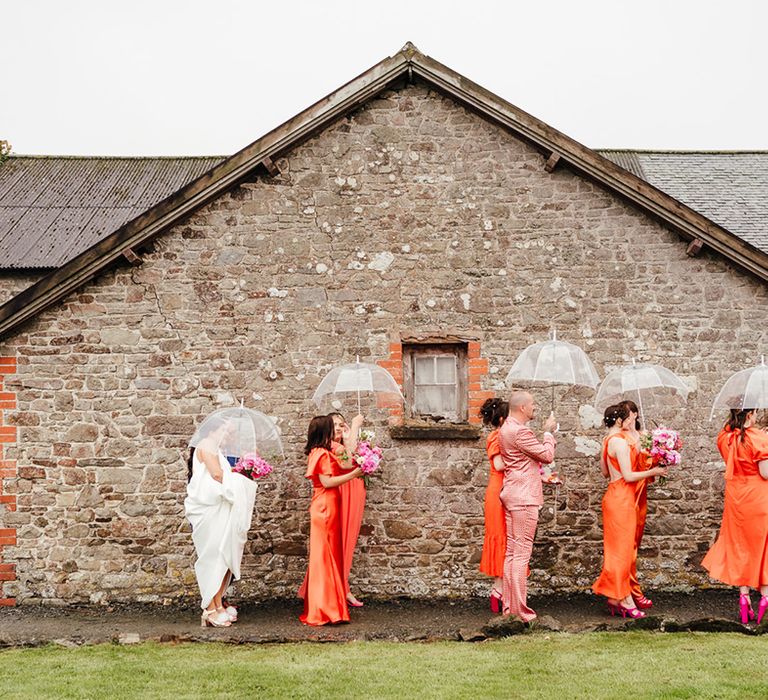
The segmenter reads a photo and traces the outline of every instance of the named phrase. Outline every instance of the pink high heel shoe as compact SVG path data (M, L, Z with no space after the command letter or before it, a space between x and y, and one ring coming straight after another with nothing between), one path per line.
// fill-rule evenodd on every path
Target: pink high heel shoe
M615 604L608 602L608 611L612 617L613 616L620 614L622 618L640 619L645 617L646 613L643 612L636 607L628 608L621 604L622 603Z
M635 598L633 595L633 599L637 608L641 610L650 609L653 605L653 601L643 595Z
M618 607L620 610L623 618L640 619L646 617L646 613L640 610L636 607L631 608L627 608L620 603L619 603Z
M759 625L762 621L765 614L768 609L768 596L762 596L758 608L757 618L757 622Z
M748 594L741 594L739 601L739 608L741 623L746 624L755 619L755 614L752 608L750 599ZM763 600L761 597L761 607Z

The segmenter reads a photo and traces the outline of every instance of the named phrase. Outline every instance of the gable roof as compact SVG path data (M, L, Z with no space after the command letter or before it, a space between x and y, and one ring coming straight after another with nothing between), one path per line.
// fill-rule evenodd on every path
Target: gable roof
M256 169L273 172L275 159L292 147L367 101L398 80L420 80L530 143L548 158L548 169L560 163L600 183L662 221L688 239L696 239L764 280L768 280L768 255L632 173L525 112L422 53L409 42L400 52L384 60L240 151L227 158L153 207L126 223L79 255L0 306L0 337L5 336L22 323L73 291L122 257L136 258L133 249L150 239L235 185Z
M113 158L13 156L0 169L0 267L13 269L56 268L66 263L124 224L158 203L221 161L221 157L175 158Z

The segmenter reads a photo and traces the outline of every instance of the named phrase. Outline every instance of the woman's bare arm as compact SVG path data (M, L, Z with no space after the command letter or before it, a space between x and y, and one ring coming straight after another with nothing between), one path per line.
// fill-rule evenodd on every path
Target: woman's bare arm
M612 439L609 444L609 455L613 450L613 455L618 461L622 477L626 482L630 483L656 476L665 476L667 472L665 468L656 467L649 470L633 472L631 468L631 460L629 447L625 440L620 439Z
M319 479L324 488L332 488L337 487L363 474L359 467L356 467L355 469L338 476L331 476L323 474L319 474Z
M222 482L223 478L223 471L219 463L218 456L198 449L199 456L212 478L218 482Z
M359 431L363 423L364 419L362 415L357 415L352 420L349 429L345 431L342 437L342 442L348 454L353 455L357 447Z

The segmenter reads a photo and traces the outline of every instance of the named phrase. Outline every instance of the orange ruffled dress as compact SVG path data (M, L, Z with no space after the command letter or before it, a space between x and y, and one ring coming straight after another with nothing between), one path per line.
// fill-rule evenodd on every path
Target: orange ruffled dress
M637 527L636 492L635 484L626 482L622 477L609 483L602 501L604 541L604 559L603 568L599 577L591 589L596 593L614 599L622 599L631 594L630 577L635 559L635 542ZM624 435L619 433L610 437L625 439L629 445L632 468L635 472L639 453L633 443ZM620 468L616 459L607 454L609 439L605 439L603 446L604 459L616 472L620 473Z
M768 481L760 476L758 462L768 459L768 435L759 429L747 428L742 441L740 430L733 431L726 427L718 436L718 448L726 464L724 508L719 536L704 558L702 564L712 578L731 585L756 587L768 585Z
M483 573L493 577L503 577L504 560L506 551L506 526L504 509L499 497L503 484L504 472L496 470L493 466L494 457L500 455L499 432L497 428L487 436L487 452L490 463L490 475L485 494L484 508L485 526L485 533L479 570Z
M350 620L344 587L341 509L341 496L338 488L324 488L318 475L339 476L342 472L338 459L329 451L323 448L314 448L309 455L306 477L312 480L314 488L310 508L310 529L309 558L304 599L304 610L300 618L301 622L311 625L321 625Z

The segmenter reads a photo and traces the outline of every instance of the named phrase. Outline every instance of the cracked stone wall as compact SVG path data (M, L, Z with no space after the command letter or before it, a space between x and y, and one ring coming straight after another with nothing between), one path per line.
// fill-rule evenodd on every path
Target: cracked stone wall
M6 413L6 423L18 427L18 443L6 446L6 459L18 460L18 477L4 480L4 492L16 494L17 512L0 511L0 528L17 528L17 543L5 548L4 560L16 562L16 581L6 583L3 595L24 601L162 600L196 596L191 538L183 517L186 442L200 418L213 409L241 401L276 418L285 440L287 460L258 490L257 511L244 558L242 594L254 598L293 595L304 571L310 493L301 452L315 386L332 365L353 359L382 360L403 335L449 332L477 337L490 367L482 388L504 393L503 379L519 351L556 327L560 337L585 347L601 374L633 358L663 364L686 378L694 390L686 408L650 408L651 416L684 430L685 463L664 488L652 487L648 528L640 564L641 577L655 588L707 585L698 562L717 532L722 502L722 468L713 446L718 424L707 420L711 397L730 371L753 363L765 341L766 286L706 250L698 259L685 257L685 243L650 217L564 167L547 174L542 155L502 130L420 85L386 93L284 155L278 178L254 177L156 240L139 266L113 268L26 325L1 345L0 354L17 357L17 372L6 381L17 396L17 409ZM488 470L483 441L391 440L381 415L371 413L386 451L386 469L372 483L353 575L355 588L367 594L453 596L486 593L489 581L477 572L483 533L482 505ZM602 433L587 390L539 391L542 406L555 402L562 430L556 462L567 483L558 493L547 492L532 563L532 590L586 590L598 573L601 559L600 502L604 487L595 458Z

